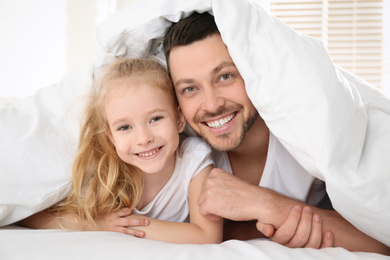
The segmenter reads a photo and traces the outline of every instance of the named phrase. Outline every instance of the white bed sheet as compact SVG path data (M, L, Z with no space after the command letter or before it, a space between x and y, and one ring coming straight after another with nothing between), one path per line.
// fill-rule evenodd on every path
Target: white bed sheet
M330 248L318 250L310 249L291 249L269 241L265 239L259 239L247 241L230 240L223 243L210 245L174 244L137 238L119 233L107 232L69 232L61 230L35 230L13 226L0 227L0 259L5 260L38 260L85 259L104 260L113 259L117 260L124 259L157 259L161 260L186 259L235 259L259 259L263 260L280 259L334 259L353 260L357 259L364 260L382 260L390 258L382 255L372 253L350 252L341 248Z

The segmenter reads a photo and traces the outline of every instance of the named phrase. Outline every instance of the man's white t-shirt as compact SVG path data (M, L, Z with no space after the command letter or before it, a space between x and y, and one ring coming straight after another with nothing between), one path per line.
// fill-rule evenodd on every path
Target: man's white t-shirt
M268 188L286 196L292 198L305 202L311 205L317 205L322 201L326 194L325 186L324 182L314 177L305 170L292 156L277 139L272 133L270 133L269 140L268 152L265 167L260 181L259 186ZM232 174L232 170L227 153L220 152L213 150L213 157L216 168L220 168Z
M173 174L168 182L151 202L142 209L134 209L133 214L145 215L149 217L161 220L179 222L188 222L189 218L188 188L192 179L202 170L209 165L214 164L211 155L212 152L210 146L198 137L187 137L181 144L176 152L175 168Z

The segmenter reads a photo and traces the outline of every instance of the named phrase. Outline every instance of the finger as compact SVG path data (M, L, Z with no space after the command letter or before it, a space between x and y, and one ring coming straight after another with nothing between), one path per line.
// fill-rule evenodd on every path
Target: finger
M142 226L146 226L150 224L150 221L148 219L136 218L122 218L119 223L120 226L131 227Z
M324 234L324 236L322 244L320 248L334 247L334 237L333 232L329 231L326 231Z
M201 192L198 198L197 203L199 207L199 213L203 216L209 218L207 215L211 215L211 211L209 210L213 209L213 205L212 204L210 209L210 197L213 198L210 194L210 186L212 186L213 181L216 177L220 175L217 168L215 168L211 170L211 171L204 180L202 187Z
M312 221L313 217L312 214L312 210L309 206L305 206L303 209L302 214L297 227L295 233L292 238L285 246L292 248L300 248L306 245L309 239L311 233L312 227Z
M275 231L274 235L270 237L271 240L280 244L286 245L293 237L298 226L300 218L301 218L302 211L302 207L298 205L291 210L289 215L285 221L280 228Z
M145 232L140 230L130 229L132 228L125 228L125 232L123 233L130 235L140 238L144 238L145 236Z
M199 214L208 219L213 220L219 220L220 218L219 216L212 214L207 202L204 198L204 200L201 200L202 195L200 195L198 201L198 206L199 206L198 210Z
M321 217L317 214L314 214L312 220L312 226L311 233L309 239L307 243L304 247L308 248L312 248L319 249L321 245L322 235L322 221Z
M201 192L199 195L197 202L199 209L200 214L203 210L206 198L205 183L204 183L202 187ZM203 215L202 213L201 215Z
M203 193L201 193L200 196L199 196L197 201L199 214L203 216L206 216L207 214L206 210L203 208L205 208L204 204L205 204L204 200L205 201Z
M258 221L256 224L256 228L267 237L271 237L274 234L275 230L274 226L270 224L264 224Z
M221 217L213 214L206 214L204 217L212 221L218 221L222 219Z
M128 216L132 214L132 211L128 208L122 208L116 212L118 216L123 217L124 217Z

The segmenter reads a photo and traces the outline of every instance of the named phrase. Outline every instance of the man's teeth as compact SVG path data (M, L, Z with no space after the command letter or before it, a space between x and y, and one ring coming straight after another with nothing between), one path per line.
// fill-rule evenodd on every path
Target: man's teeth
M228 122L232 120L234 116L234 114L232 114L228 116L219 120L214 121L210 122L206 122L206 124L210 127L215 128L219 128L223 126Z
M138 153L139 156L143 157L147 157L152 155L156 153L157 151L158 153L159 148L158 148L154 150L146 153Z

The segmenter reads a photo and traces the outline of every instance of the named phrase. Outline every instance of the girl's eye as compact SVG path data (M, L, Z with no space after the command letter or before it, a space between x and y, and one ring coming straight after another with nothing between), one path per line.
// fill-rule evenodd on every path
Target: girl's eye
M231 74L224 74L220 76L220 80L223 81L229 80L232 76Z
M128 125L126 125L119 127L118 130L121 131L125 131L130 129L132 128Z
M162 119L162 117L160 116L156 116L158 117L153 117L150 122L152 122L150 123L156 122Z

